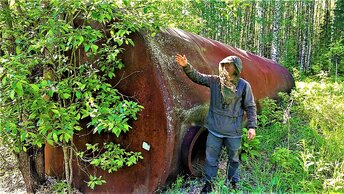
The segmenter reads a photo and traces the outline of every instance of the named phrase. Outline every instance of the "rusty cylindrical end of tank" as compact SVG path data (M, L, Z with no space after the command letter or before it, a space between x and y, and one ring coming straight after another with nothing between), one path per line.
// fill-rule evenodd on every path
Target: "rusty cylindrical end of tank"
M205 152L206 142L208 131L204 127L196 126L191 126L187 131L183 139L181 152L182 154L182 160L185 170L192 175L197 177L202 176L205 160Z

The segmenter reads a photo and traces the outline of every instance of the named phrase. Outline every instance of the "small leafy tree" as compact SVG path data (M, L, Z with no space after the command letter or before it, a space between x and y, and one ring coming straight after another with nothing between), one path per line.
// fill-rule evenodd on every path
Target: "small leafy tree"
M71 194L73 156L110 172L114 172L121 167L134 165L143 156L138 152L131 152L122 148L119 144L105 142L102 148L103 152L99 153L98 145L87 145L87 150L77 150L73 144L73 136L79 131L84 130L80 124L82 120L88 120L87 127L95 133L111 133L117 137L130 130L129 121L137 119L137 115L143 107L125 95L109 84L108 80L114 78L118 69L122 69L124 65L118 56L123 50L123 45L135 45L129 37L130 33L140 30L149 30L154 34L161 27L171 24L176 27L185 26L194 19L183 14L186 7L181 1L174 2L144 1L130 2L126 0L111 2L93 0L87 1L78 0L28 1L10 1L2 0L0 6L0 74L0 102L1 106L0 119L0 137L3 142L9 145L18 157L20 167L29 193L34 192L38 186L44 179L44 172L37 172L44 169L44 159L42 154L39 160L34 153L43 153L45 143L62 146L67 187ZM90 175L88 186L93 189L97 185L102 185L106 181L95 175ZM32 168L32 163L37 163L36 168ZM34 174L41 174L38 179ZM174 12L172 7L179 11Z
M344 53L344 48L343 44L344 40L342 39L330 44L330 47L327 53L325 53L325 56L328 57L330 62L333 67L335 76L335 80L336 82L338 78L338 74L342 74L344 71L344 67L343 69L344 64L343 57L342 57Z

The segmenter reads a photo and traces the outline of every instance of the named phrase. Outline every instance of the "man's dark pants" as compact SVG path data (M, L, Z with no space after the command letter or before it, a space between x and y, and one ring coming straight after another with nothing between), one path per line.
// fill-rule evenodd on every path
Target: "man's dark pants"
M222 146L223 145L225 145L227 149L228 156L227 173L228 180L235 183L239 182L239 174L238 170L239 164L239 151L241 144L241 138L221 138L214 136L210 131L208 134L206 145L206 156L205 173L205 177L207 181L212 181L217 174L219 161L218 161Z

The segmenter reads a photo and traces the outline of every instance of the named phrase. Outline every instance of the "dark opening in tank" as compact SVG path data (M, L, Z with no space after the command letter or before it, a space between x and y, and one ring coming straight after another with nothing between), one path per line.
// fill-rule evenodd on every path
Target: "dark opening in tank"
M193 126L188 129L184 137L182 147L182 159L187 172L194 176L201 176L203 172L205 160L205 153L206 141L208 132L205 128L198 126Z
M199 135L196 135L193 141L194 141L194 144L191 150L191 156L190 160L191 162L191 166L192 170L191 171L193 175L197 176L201 176L204 170L205 159L205 155L206 143L208 132L206 129L202 128L199 131Z

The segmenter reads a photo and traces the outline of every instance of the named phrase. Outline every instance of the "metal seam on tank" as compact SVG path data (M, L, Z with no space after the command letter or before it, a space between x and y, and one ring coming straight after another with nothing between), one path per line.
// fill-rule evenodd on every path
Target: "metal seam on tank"
M161 71L165 79L164 85L166 85L167 89L171 91L173 103L173 107L170 113L167 118L173 126L172 119L172 115L177 117L174 119L180 121L179 126L174 126L176 138L180 139L175 141L182 141L182 138L188 127L196 124L200 126L204 126L205 115L207 114L208 108L209 105L199 105L192 108L188 110L184 110L182 103L183 92L187 92L189 90L183 90L179 93L181 85L173 84L179 76L175 73L184 74L183 70L177 65L175 61L173 50L166 50L166 45L172 47L177 44L179 47L181 46L186 50L193 52L198 52L191 48L189 44L179 44L180 38L176 37L172 37L168 36L169 34L160 33L154 37L149 36L145 36L153 61L157 61L158 64L157 69ZM179 131L175 128L178 127Z
M148 37L146 36L147 41L149 45L149 48L155 60L158 61L159 65L164 77L168 79L167 80L166 84L171 91L176 91L182 86L178 86L176 85L170 83L174 81L175 81L177 76L176 73L180 73L182 70L175 62L174 54L175 53L171 54L167 52L163 52L164 48L164 45L169 45L173 46L174 45L176 41L181 41L178 39L179 38L166 36L166 34L160 33L153 38L149 36ZM174 92L172 98L174 103L174 107L180 107L182 103L181 99L182 99L183 94L176 93ZM187 44L180 45L186 49L188 49L189 45Z
M176 120L180 119L179 133L183 132L186 126L185 127L183 120L179 117L179 113L183 114L183 110L178 112L180 106L182 108L182 101L183 93L178 93L180 85L172 84L174 82L175 84L176 78L179 76L175 73L180 73L184 74L183 70L176 64L174 57L175 53L171 54L171 50L165 50L167 44L172 47L177 44L180 48L181 45L183 49L193 52L195 52L189 44L178 44L180 40L176 37L171 37L164 33L160 33L153 37L148 34L144 34L144 38L151 55L152 60L157 63L156 69L161 72L164 79L164 86L167 92L169 91L169 94L173 94L170 99L172 100L173 106L166 108L167 114L168 128L168 132L173 135L171 130L176 128L173 122L173 117L174 115ZM175 131L175 134L178 138L178 131ZM169 99L164 99L165 103ZM169 163L171 168L172 163ZM166 171L163 172L166 173Z
M162 76L166 76L169 79L174 79L167 75L166 74L166 70L165 70L163 65L162 64L168 60L161 58L167 58L160 54L159 56L160 48L149 35L145 35L144 37L146 41L148 44L148 48L150 51L153 61L160 65L156 66L158 67L162 74ZM167 108L168 132L170 134L173 127L172 124L172 119L171 115L173 114L173 109L170 107L165 107ZM164 86L165 91L169 90L170 87L169 82L164 82ZM165 98L163 99L165 104L171 104L167 102L168 100L169 99ZM174 98L174 96L171 97Z
M157 77L161 80L159 83L160 87L158 87L164 90L162 90L163 94L163 97L166 96L170 96L170 93L168 93L168 87L167 87L169 83L165 81L165 80L161 78L166 75L165 74L163 67L162 69L161 61L157 55L156 52L157 48L158 49L156 44L154 44L152 38L149 33L143 32L141 32L143 36L143 38L146 44L149 51L150 51L151 55L150 55L153 62L157 62L159 65L156 66L157 72L158 70L161 74L162 75ZM173 117L172 119L173 111L173 100L170 99L172 98L163 98L164 105L166 111L167 127L167 134L168 136L167 141L167 145L171 144L172 142L171 138L173 126ZM171 158L167 158L168 160L165 161L165 166L170 166L171 164ZM166 169L164 167L163 172L164 178L167 178ZM161 178L157 184L161 184ZM166 153L165 156L166 157Z

